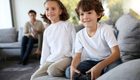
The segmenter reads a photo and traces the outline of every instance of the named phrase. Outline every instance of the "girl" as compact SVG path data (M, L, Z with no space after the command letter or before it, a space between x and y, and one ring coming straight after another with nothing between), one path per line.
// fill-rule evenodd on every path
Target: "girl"
M119 49L118 44L111 28L111 27L106 24L100 23L97 22L101 19L101 18L103 15L103 10L104 12L101 2L98 0L80 0L80 1L77 6L76 10L80 19L81 23L85 26L85 28L79 31L76 36L75 47L75 54L74 56L70 67L71 71L71 79L78 80L94 80L98 78L106 67L107 67L111 64L116 61L120 58L120 53ZM87 75L85 74L90 75L85 77L80 75Z
M40 64L40 68L32 75L31 80L32 80L37 77L41 76L43 74L47 74L53 76L64 76L64 72L67 66L70 65L72 53L72 48L74 40L75 34L76 33L73 25L66 21L67 19L68 21L69 16L66 9L62 3L58 0L46 0L46 2L44 4L46 11L45 10L45 15L44 17L48 24L49 22L50 26L49 24L48 28L45 29L43 39L43 44L41 58Z

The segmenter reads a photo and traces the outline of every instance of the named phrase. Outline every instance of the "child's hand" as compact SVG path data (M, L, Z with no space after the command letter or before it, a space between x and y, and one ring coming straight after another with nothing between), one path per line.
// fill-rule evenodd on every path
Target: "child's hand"
M73 76L75 72L76 73L80 74L80 71L75 68L76 67L71 66L70 68L71 72L71 75L70 80L73 80Z
M85 73L91 73L91 80L95 80L96 79L101 75L102 69L98 68L100 67L95 66L93 67Z

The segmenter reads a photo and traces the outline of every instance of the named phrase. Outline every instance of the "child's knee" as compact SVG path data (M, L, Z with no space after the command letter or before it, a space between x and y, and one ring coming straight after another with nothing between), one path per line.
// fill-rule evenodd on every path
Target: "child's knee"
M47 71L48 75L54 76L57 77L65 75L64 74L64 72L58 68L56 67L58 66L50 66Z

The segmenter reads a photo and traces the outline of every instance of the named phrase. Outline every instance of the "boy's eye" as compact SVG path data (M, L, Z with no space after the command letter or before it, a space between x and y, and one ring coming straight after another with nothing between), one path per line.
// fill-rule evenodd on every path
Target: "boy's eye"
M88 12L88 14L91 14L91 12Z
M46 12L47 11L50 9L46 8Z
M85 14L81 13L79 14L82 16Z

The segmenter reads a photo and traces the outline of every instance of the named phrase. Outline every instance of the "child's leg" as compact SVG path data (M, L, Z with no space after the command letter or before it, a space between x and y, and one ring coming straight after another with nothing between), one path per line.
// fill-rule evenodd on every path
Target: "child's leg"
M75 73L73 77L74 80L80 80L83 76L81 75L86 75L86 71L87 71L97 64L99 61L86 60L86 61L81 62L78 66L77 68L80 72L80 74Z
M33 73L33 75L32 75L30 80L34 80L35 78L40 77L44 75L47 75L47 72L46 72L48 68L52 63L53 62L46 62L45 64Z
M59 60L54 63L48 67L48 72L47 70L48 74L49 75L59 77L60 76L64 76L65 71L67 66L70 65L71 61L71 58L66 57L64 58Z
M86 70L87 71L97 64L99 61L86 60L86 61L81 62L77 67L77 68L82 74L86 74Z

